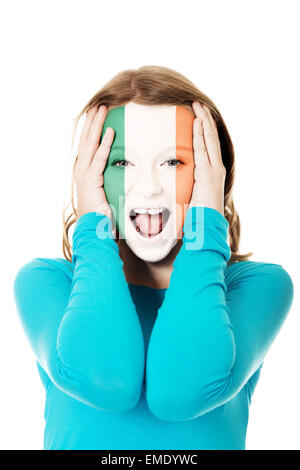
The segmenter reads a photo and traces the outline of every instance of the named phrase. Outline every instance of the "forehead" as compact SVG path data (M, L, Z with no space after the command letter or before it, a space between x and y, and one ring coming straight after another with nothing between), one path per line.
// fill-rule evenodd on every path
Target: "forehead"
M137 112L151 114L157 114L162 111L167 109L171 109L175 110L178 109L184 111L184 110L189 111L193 118L195 118L196 117L194 113L193 109L191 105L143 105L132 102L130 102L125 105L124 106L125 109L130 108L134 108ZM109 105L108 108L108 112L113 109L116 108L121 108L122 106Z
M107 124L113 126L117 134L121 127L124 128L124 135L126 147L128 151L140 152L143 148L144 155L149 149L149 154L154 155L168 149L174 149L181 145L190 148L192 145L192 135L193 123L195 116L190 106L180 105L143 105L130 102L123 106L108 106ZM122 119L119 118L121 113Z

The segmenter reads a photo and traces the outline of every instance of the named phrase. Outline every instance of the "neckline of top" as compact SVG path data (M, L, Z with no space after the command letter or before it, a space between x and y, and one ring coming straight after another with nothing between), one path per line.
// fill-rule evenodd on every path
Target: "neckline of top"
M132 286L140 288L148 289L153 291L164 292L168 289L166 288L160 288L162 289L157 288L144 285L131 283L127 283L130 285L128 286Z

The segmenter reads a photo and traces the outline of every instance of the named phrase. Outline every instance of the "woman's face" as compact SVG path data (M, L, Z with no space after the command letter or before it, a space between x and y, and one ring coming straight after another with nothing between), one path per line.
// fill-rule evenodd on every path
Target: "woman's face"
M104 188L119 234L136 256L146 261L159 261L166 257L182 236L182 229L192 192L194 182L193 127L194 113L183 106L157 105L142 105L130 102L123 106L109 108L104 124L101 139L107 127L112 127L116 133L104 173ZM138 213L140 209L151 209L163 209L163 212L156 214Z

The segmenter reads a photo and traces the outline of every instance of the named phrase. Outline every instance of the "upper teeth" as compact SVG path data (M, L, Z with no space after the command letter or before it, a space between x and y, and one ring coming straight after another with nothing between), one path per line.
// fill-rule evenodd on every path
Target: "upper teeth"
M158 214L163 212L164 208L153 209L149 209L149 210L137 208L138 209L133 209L135 213L137 213L142 214L147 213L151 215Z

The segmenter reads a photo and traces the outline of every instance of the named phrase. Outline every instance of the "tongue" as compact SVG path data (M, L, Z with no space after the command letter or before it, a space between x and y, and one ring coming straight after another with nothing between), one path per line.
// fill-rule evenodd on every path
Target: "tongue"
M140 231L149 236L158 234L161 231L162 227L162 215L161 213L159 214L152 215L148 214L137 214L135 220L137 226L140 230Z

